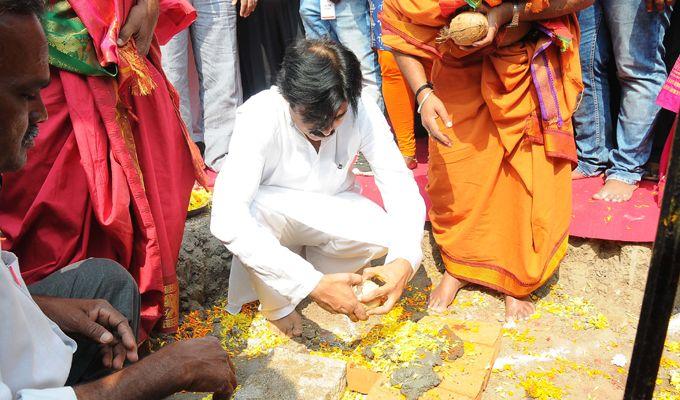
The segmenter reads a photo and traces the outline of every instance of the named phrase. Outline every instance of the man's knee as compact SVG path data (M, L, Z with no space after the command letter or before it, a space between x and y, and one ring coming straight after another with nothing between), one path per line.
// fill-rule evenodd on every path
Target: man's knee
M139 315L140 294L137 284L129 272L116 262L108 259L93 258L83 261L79 268L81 275L79 281L80 284L88 287L83 289L88 291L96 288L93 294L93 298L106 300L115 308L123 314L135 325Z
M92 258L82 262L79 268L82 271L83 279L93 281L100 281L99 286L104 289L109 288L115 291L129 291L138 293L137 285L132 276L119 264L112 260L100 258Z

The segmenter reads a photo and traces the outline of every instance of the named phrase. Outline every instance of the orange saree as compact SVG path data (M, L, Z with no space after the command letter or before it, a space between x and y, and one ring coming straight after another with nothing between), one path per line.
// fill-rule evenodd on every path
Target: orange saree
M571 212L571 164L577 161L571 118L582 85L578 52L578 26L574 15L537 23L523 40L505 47L490 46L473 53L465 52L450 41L440 43L435 39L456 11L468 4L461 0L385 0L382 16L384 44L397 51L434 61L431 78L436 94L445 104L453 122L453 128L440 127L451 139L452 147L444 147L431 139L429 143L429 183L427 189L432 202L429 218L448 273L462 280L476 283L515 297L526 296L539 287L552 275L566 252ZM540 0L527 7L538 12L544 5Z

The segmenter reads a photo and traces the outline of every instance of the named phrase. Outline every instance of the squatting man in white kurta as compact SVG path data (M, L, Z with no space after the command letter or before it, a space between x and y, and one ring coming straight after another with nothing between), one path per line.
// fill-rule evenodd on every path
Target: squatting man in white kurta
M229 154L215 184L211 230L235 256L232 262L228 298L230 312L238 314L243 304L259 299L262 314L287 336L301 335L303 321L294 308L307 296L328 311L345 314L354 321L367 319L368 315L387 313L399 299L405 286L420 265L425 206L411 171L406 168L384 116L374 102L361 96L361 69L356 56L342 45L325 40L301 40L287 50L276 85L254 96L238 109ZM358 193L351 165L358 152L362 152L371 166L384 203L384 209ZM358 299L352 287L376 276L384 283L371 295ZM385 300L380 307L367 310L364 305L378 298ZM385 265L363 268L372 261L386 255Z

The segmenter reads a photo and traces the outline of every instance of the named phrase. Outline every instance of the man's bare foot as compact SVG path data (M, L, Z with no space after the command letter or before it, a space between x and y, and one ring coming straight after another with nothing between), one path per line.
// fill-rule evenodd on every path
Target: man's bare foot
M524 299L520 299L507 295L505 297L505 305L506 309L505 314L505 321L516 320L522 320L527 318L533 314L535 310L535 306L531 301L526 298Z
M417 168L418 164L416 159L414 158L416 157L407 156L403 156L404 161L407 167L407 168L412 170L416 168Z
M280 319L269 322L282 334L289 337L294 337L301 336L303 327L302 322L302 318L297 311L293 310L290 314Z
M579 170L578 169L574 169L571 174L572 181L573 180L578 180L588 178L588 176L584 174Z
M428 306L428 310L439 313L445 312L448 307L454 300L459 290L468 284L467 282L460 280L446 272L445 272L439 285L431 292Z
M599 191L593 195L593 199L601 200L611 202L624 202L630 200L634 191L638 188L637 184L630 184L614 179L609 179Z

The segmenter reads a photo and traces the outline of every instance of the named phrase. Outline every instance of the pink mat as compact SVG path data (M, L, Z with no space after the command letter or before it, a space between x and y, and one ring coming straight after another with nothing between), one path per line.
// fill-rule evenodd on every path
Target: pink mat
M653 242L655 239L660 211L657 201L658 191L656 182L642 181L630 201L622 203L610 203L592 199L592 194L597 192L603 185L603 178L589 178L573 182L573 209L571 229L571 235L581 237L633 242Z
M655 238L660 211L657 201L658 192L656 183L647 181L642 182L630 201L623 203L610 203L591 199L603 184L603 178L589 178L573 182L573 209L571 229L571 236L631 242L653 242ZM425 189L427 182L427 141L418 139L418 166L414 171L414 176L429 210L430 202ZM361 187L362 194L382 206L382 199L373 178L369 176L358 176L357 180Z

